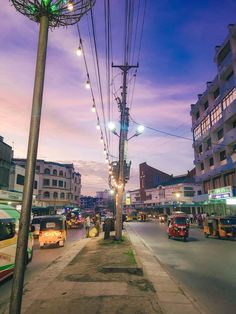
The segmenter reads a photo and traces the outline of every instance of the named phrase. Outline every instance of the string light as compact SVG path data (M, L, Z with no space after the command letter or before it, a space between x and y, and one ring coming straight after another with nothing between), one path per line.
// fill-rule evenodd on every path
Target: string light
M97 130L100 130L100 124L98 122L96 126Z
M82 50L81 46L79 46L76 51L77 56L81 56L82 54Z
M94 114L96 112L96 108L94 103L91 109L91 110Z
M85 84L86 89L90 89L91 88L89 80L87 80L86 85Z
M100 139L101 143L105 142L104 141L102 135Z
M69 11L73 11L74 7L72 1L68 1L67 8Z

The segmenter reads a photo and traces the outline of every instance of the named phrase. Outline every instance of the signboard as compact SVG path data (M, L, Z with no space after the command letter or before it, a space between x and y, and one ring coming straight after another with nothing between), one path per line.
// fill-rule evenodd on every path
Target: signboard
M226 199L226 204L229 205L236 205L236 197L233 197Z
M126 205L130 205L131 204L131 200L130 195L129 193L126 193L126 199L125 203Z
M227 187L222 187L217 189L213 189L208 191L209 197L209 199L222 199L232 197L232 187L230 186L225 186Z
M1 200L16 201L22 201L22 193L13 192L2 190L0 190L0 198Z

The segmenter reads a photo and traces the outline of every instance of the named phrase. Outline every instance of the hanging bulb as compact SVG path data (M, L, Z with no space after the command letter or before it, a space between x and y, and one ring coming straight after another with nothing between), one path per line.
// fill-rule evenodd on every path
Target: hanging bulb
M91 109L91 110L94 114L96 111L95 105L94 103Z
M81 56L82 54L82 50L81 46L79 46L76 51L77 56Z
M106 154L107 150L106 152L106 148L104 148L104 154Z
M85 89L90 89L90 83L88 79L85 86L87 88Z
M97 123L96 127L99 131L100 127L100 125L101 124Z
M102 143L104 142L103 137L101 137L100 140Z
M72 1L68 1L67 8L69 11L73 11L74 7Z

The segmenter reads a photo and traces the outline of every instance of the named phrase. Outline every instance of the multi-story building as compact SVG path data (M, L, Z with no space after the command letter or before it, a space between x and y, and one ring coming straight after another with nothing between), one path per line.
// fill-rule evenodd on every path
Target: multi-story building
M59 208L70 205L75 206L79 206L79 201L81 190L81 177L80 173L76 172L74 168L73 164L63 164L54 162L50 162L42 160L37 160L36 167L36 176L37 174L39 179L38 184L37 206L52 206L55 208ZM15 164L25 167L26 159L14 159Z
M145 162L139 165L140 192L141 202L144 202L146 199L146 195L145 190L148 189L153 188L162 183L168 181L172 178L171 175L165 173L146 164L148 163Z
M236 205L231 205L227 206L227 203L236 203L235 199L226 200L236 196L236 174L235 170L236 166L236 25L230 24L228 27L228 34L222 45L216 46L216 50L214 60L217 66L217 75L211 82L207 82L206 89L203 93L198 95L198 100L195 104L191 105L192 129L193 133L194 162L196 167L196 182L201 183L205 196L205 210L222 214L227 213L236 212Z
M9 181L10 171L12 156L12 147L5 143L2 136L0 136L0 189L7 190L9 185Z

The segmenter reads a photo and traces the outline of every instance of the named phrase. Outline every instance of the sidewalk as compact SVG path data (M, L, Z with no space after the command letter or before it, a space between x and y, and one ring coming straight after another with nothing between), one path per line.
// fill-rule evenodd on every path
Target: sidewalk
M201 313L197 306L178 286L165 271L149 249L145 245L137 234L126 224L125 241L103 240L103 232L99 238L82 239L49 267L39 276L25 285L22 309L22 314L50 314L63 313L67 314L74 313L89 314L93 313L102 314L152 314L156 313L183 314L187 313L192 314Z

